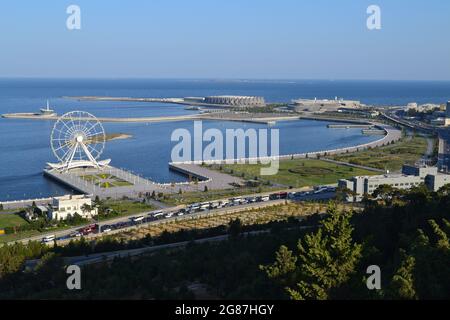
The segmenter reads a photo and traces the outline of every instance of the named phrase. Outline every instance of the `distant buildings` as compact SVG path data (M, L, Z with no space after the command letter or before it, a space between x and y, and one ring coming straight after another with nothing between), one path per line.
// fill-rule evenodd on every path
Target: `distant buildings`
M233 106L242 107L262 107L266 105L264 97L250 96L240 96L224 95L219 96L195 97L187 97L183 98L184 102L194 105L206 106L229 107L235 107Z
M348 189L354 192L355 196L349 196L348 201L361 201L364 195L372 195L377 188L382 185L388 185L398 189L409 189L424 183L431 191L437 191L446 184L450 184L450 175L441 173L439 173L437 167L423 167L404 165L401 174L388 174L372 176L357 176L350 179L343 179L339 180L338 184L340 188Z
M355 115L364 117L373 118L379 116L380 113L379 112L375 110L371 110L370 108L339 108L337 111L337 112L345 114Z
M440 105L436 104L432 104L430 103L419 105L416 103L409 103L406 108L406 111L424 112L428 112L435 111L437 108L438 110L442 107Z
M450 173L450 128L447 128L439 130L439 140L438 161L438 166L439 170L446 173Z
M450 126L450 101L448 101L446 107L446 113L445 126Z
M362 107L360 101L347 100L339 99L337 97L333 100L323 99L322 100L316 99L298 99L292 101L292 108L297 112L312 112L316 113L331 112L337 112L340 108L352 109L356 109Z
M222 96L211 96L205 97L203 102L207 104L221 105L232 106L241 106L260 107L265 106L265 100L263 97L249 96L235 96L226 95Z
M445 128L442 128L438 131L439 137L438 164L439 170L446 173L450 173L450 100L446 106L446 112L445 125L444 123Z
M77 214L84 218L92 218L98 214L98 209L92 206L92 200L89 196L83 195L68 195L66 196L53 198L52 204L49 205L47 215L49 219L54 220L64 220L71 216Z

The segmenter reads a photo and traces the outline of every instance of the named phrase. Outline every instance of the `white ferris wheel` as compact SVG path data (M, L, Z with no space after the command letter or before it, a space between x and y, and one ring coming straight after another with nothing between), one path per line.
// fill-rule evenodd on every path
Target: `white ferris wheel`
M106 135L102 125L98 119L90 113L82 111L72 111L61 116L55 124L52 131L50 140L53 153L60 162L56 164L48 163L51 168L65 171L76 168L89 167L93 167L99 169L108 165L111 160L98 161L105 147Z

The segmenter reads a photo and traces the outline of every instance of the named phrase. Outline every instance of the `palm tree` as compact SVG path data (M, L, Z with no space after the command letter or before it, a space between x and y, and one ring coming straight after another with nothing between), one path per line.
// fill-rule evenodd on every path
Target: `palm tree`
M81 207L82 212L86 215L86 213L90 213L92 211L92 207L91 206L87 204L83 204Z

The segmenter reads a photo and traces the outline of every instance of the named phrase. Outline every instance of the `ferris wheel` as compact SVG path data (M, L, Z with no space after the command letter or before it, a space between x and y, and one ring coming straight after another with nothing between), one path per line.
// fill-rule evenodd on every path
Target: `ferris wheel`
M106 140L105 130L98 119L90 113L82 111L72 111L61 116L55 124L51 133L50 143L53 153L60 162L56 164L49 163L49 166L55 169L60 169L67 170L82 167L91 167L100 168L109 164L110 160L102 161L98 161L104 149Z

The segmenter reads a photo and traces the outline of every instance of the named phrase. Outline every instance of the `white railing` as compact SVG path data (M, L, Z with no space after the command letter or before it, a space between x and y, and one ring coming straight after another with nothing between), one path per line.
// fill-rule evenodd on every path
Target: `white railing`
M397 137L392 137L393 133L393 129L388 129L379 125L374 125L381 130L383 130L387 133L384 137L378 140L363 144L355 146L341 148L328 150L324 150L304 153L283 155L276 156L258 157L252 157L229 159L217 160L198 160L179 162L173 162L169 164L174 165L184 165L193 164L197 165L206 164L223 164L246 163L257 163L261 161L273 161L285 159L296 158L305 158L307 157L316 158L319 156L323 156L335 154L344 153L348 151L359 151L367 149L371 147L383 145L387 142L396 141L400 139L401 135Z

